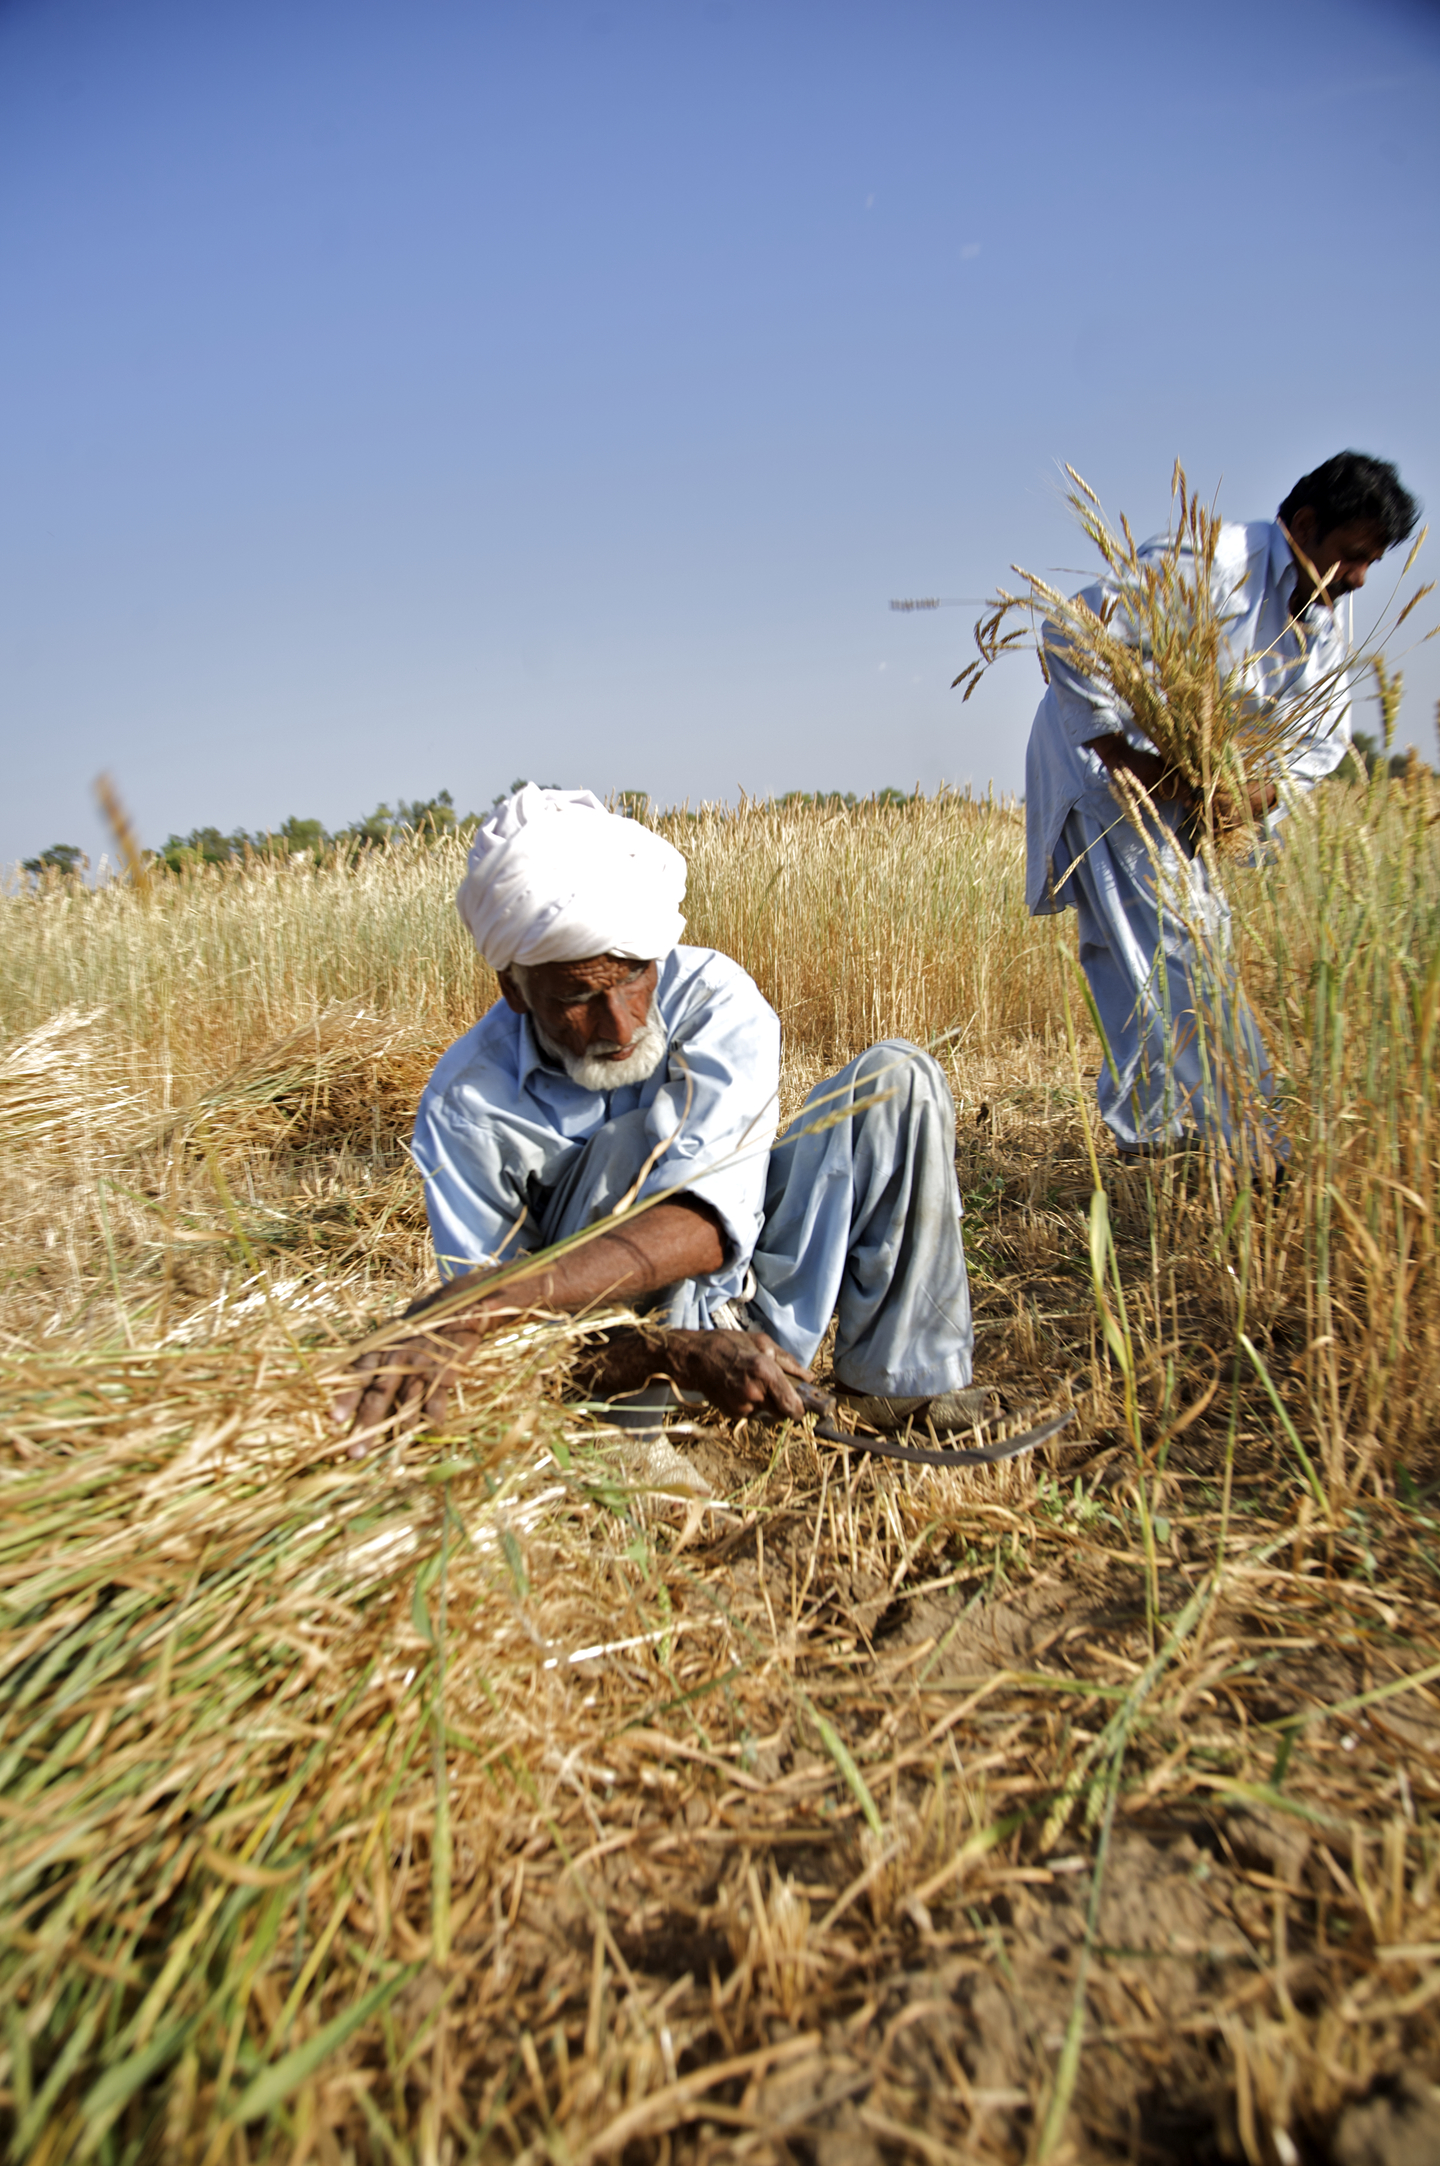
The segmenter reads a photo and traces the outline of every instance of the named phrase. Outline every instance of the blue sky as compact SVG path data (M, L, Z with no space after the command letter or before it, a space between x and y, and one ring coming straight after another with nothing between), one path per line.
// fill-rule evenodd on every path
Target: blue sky
M969 653L969 611L894 616L891 596L984 594L1016 559L1040 569L1086 564L1060 502L1067 458L1144 531L1164 524L1173 456L1236 517L1268 516L1295 475L1346 443L1394 457L1417 493L1439 508L1440 13L1398 0L995 7L801 0L0 0L0 708L6 748L0 863L61 839L104 848L90 785L108 767L149 843L200 822L261 827L297 812L337 825L386 799L450 788L461 807L485 805L516 776L694 800L800 788L1020 784L1036 666L1017 661L964 707L947 686ZM1432 757L1440 640L1411 660L1407 730Z

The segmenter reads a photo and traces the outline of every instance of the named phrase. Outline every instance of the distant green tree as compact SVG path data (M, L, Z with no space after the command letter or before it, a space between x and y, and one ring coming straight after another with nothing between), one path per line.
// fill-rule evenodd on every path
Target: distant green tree
M438 839L455 831L457 824L452 795L448 790L442 790L430 799L409 801L398 800L396 826L401 832Z
M223 864L243 855L249 839L241 829L227 836L213 826L194 829L184 837L172 833L159 853L160 860L173 872L180 872L188 866L203 864Z
M388 805L381 801L370 815L354 822L335 837L336 842L361 847L367 846L378 847L387 844L396 825L396 816Z
M457 818L451 792L442 789L430 798L411 800L398 799L394 809L382 801L369 816L354 822L334 838L337 844L353 847L377 847L409 837L437 840L456 831L462 823ZM478 816L470 815L472 825Z
M330 839L319 820L300 818L293 815L288 817L279 830L267 838L272 850L278 847L288 857L308 856L316 863L322 862L330 847Z
M77 846L56 843L33 858L23 861L22 870L39 878L49 870L67 877L87 868L89 864L88 856Z
M858 797L855 793L791 791L769 801L778 808L806 808L838 810L855 808L872 803L881 807L903 807L917 801L919 793L907 793L893 787L885 787L864 798Z

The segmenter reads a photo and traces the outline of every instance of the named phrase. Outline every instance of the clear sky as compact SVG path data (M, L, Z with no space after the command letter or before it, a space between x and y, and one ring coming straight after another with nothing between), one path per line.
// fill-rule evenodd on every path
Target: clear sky
M1066 458L1144 532L1164 525L1174 455L1233 517L1268 517L1295 475L1347 443L1388 456L1439 512L1440 12L1405 0L1207 0L1206 6L795 0L0 0L0 863L60 840L104 848L90 784L108 767L149 844L200 823L257 828L299 813L337 825L401 794L483 807L516 776L679 799L948 782L1017 790L1039 675L1019 660L964 707L947 685L969 654L970 611L892 615L892 595L983 595L1010 565L1085 567L1060 501ZM1412 660L1405 728L1432 758L1440 641Z

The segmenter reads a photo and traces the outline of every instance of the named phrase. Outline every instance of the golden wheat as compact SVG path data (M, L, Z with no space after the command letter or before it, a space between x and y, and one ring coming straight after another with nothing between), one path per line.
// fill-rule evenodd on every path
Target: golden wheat
M1327 788L1297 816L1285 858L1236 877L1239 965L1283 1067L1293 1171L1279 1196L1099 1159L1109 1247L1091 1251L1090 1042L1065 1043L1074 942L1023 914L1023 830L1014 809L952 797L904 808L707 810L668 821L691 864L690 937L737 954L783 1015L788 1097L878 1034L937 1042L954 1080L980 1363L1017 1413L1048 1396L1074 1401L1074 1441L992 1477L881 1469L788 1434L692 1427L678 1439L712 1495L655 1499L618 1446L558 1403L574 1328L520 1334L477 1360L449 1427L357 1467L327 1426L327 1388L348 1340L408 1299L432 1269L404 1130L431 1059L491 995L454 915L455 849L377 851L351 870L257 866L92 893L58 882L0 905L0 1112L10 1107L0 1299L0 1858L0 2117L12 2156L34 2161L778 2159L791 2141L823 2156L1115 2157L1229 2142L1257 2157L1320 2144L1374 2082L1436 2067L1440 1771L1433 1752L1440 1629L1429 1502L1440 1374L1433 1067L1440 994L1440 832L1428 783Z

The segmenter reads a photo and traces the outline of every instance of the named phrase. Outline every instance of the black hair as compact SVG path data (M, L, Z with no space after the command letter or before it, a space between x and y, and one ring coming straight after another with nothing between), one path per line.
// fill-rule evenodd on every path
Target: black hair
M1331 457L1296 483L1280 506L1277 517L1289 527L1295 513L1306 506L1315 510L1321 535L1357 520L1373 521L1383 532L1387 549L1410 537L1418 521L1420 506L1402 484L1394 464L1348 449Z

